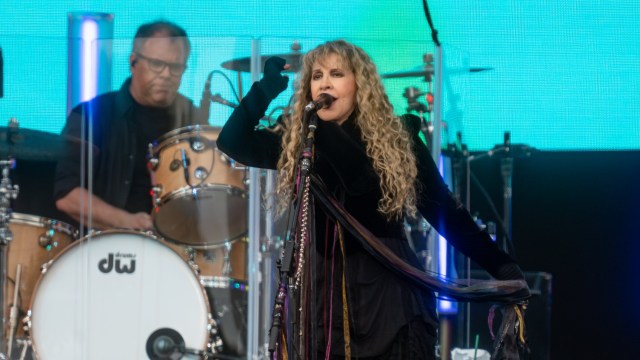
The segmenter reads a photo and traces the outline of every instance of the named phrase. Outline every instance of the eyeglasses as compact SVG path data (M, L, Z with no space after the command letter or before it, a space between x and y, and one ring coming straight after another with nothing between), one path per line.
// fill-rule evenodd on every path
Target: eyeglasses
M148 57L141 54L142 53L135 52L136 55L142 59L146 60L148 64L151 71L158 74L162 72L166 68L164 67L169 67L169 70L172 76L179 76L183 74L187 67L185 64L177 63L170 63L157 59Z

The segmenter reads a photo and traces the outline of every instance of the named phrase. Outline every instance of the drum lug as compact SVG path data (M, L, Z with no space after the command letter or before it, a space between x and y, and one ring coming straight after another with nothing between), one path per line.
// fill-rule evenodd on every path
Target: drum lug
M47 272L49 267L50 267L53 262L53 260L49 260L41 265L40 268L41 274L43 274L43 275Z
M49 229L43 234L39 237L39 245L43 248L47 249L47 250L52 246L57 245L53 243L54 230L53 229Z
M159 163L159 159L158 157L154 155L154 147L153 143L149 143L148 146L148 165L150 169L150 170L155 171L157 168Z
M186 255L187 255L188 259L187 261L192 270L196 276L200 276L201 271L199 266L196 261L196 250L190 247L185 247L183 250Z
M210 319L209 330L209 337L210 341L208 345L210 352L214 354L217 354L223 351L224 347L223 341L220 333L219 332L219 328L218 321L214 319Z
M149 167L150 165L151 170L155 171L157 168L159 163L159 159L157 157L153 156L148 160Z
M205 150L206 148L206 146L204 142L198 137L198 138L192 140L190 146L193 151L197 152L201 152Z
M223 268L223 276L230 276L232 270L230 258L230 253L232 244L231 243L227 241L224 245L224 249Z
M194 172L194 177L198 180L203 180L207 178L209 174L207 170L204 167L200 166L196 168Z
M161 194L163 190L162 185L158 184L160 185L153 186L152 189L152 193L153 203L155 206L159 206L161 204L161 200L160 195Z

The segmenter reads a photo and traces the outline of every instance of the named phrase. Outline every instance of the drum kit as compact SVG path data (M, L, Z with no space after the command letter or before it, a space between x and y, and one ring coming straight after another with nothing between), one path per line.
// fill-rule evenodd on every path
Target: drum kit
M208 126L194 126L176 129L149 145L149 168L153 186L152 195L155 232L120 229L93 231L80 239L75 227L63 222L38 216L12 212L10 201L18 197L19 187L11 183L10 172L18 159L51 160L79 147L81 141L68 140L45 132L19 128L13 118L9 127L0 128L0 154L9 158L0 162L2 177L0 184L0 226L2 334L0 359L117 359L239 358L245 353L247 272L246 260L247 200L244 169L217 149L215 142L220 129Z

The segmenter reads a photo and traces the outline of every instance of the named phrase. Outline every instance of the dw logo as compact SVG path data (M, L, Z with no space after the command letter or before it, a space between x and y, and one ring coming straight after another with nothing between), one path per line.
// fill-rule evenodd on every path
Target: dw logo
M106 274L112 272L115 262L115 269L116 273L127 273L129 274L134 273L136 260L135 259L135 254L125 254L117 253L114 255L113 253L109 253L107 259L100 260L98 264L98 268L101 272ZM122 261L127 261L128 259L129 265L122 265Z

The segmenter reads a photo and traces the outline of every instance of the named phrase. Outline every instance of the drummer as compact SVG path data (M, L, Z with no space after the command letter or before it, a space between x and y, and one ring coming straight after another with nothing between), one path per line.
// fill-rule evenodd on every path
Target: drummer
M195 107L191 100L178 93L179 88L190 51L190 43L184 28L167 21L156 21L139 26L129 59L131 76L124 82L119 90L100 95L75 107L68 117L62 135L80 139L84 129L87 140L88 120L92 121L93 127L91 140L94 161L91 167L81 163L78 149L58 162L54 192L56 207L78 221L84 221L86 227L97 229L113 228L152 229L152 219L150 215L152 204L150 193L151 181L146 162L148 144L171 130L194 124L206 124L208 119L204 112ZM92 194L86 189L89 182L93 183ZM82 179L83 169L93 169ZM91 212L89 212L89 200L91 200Z

